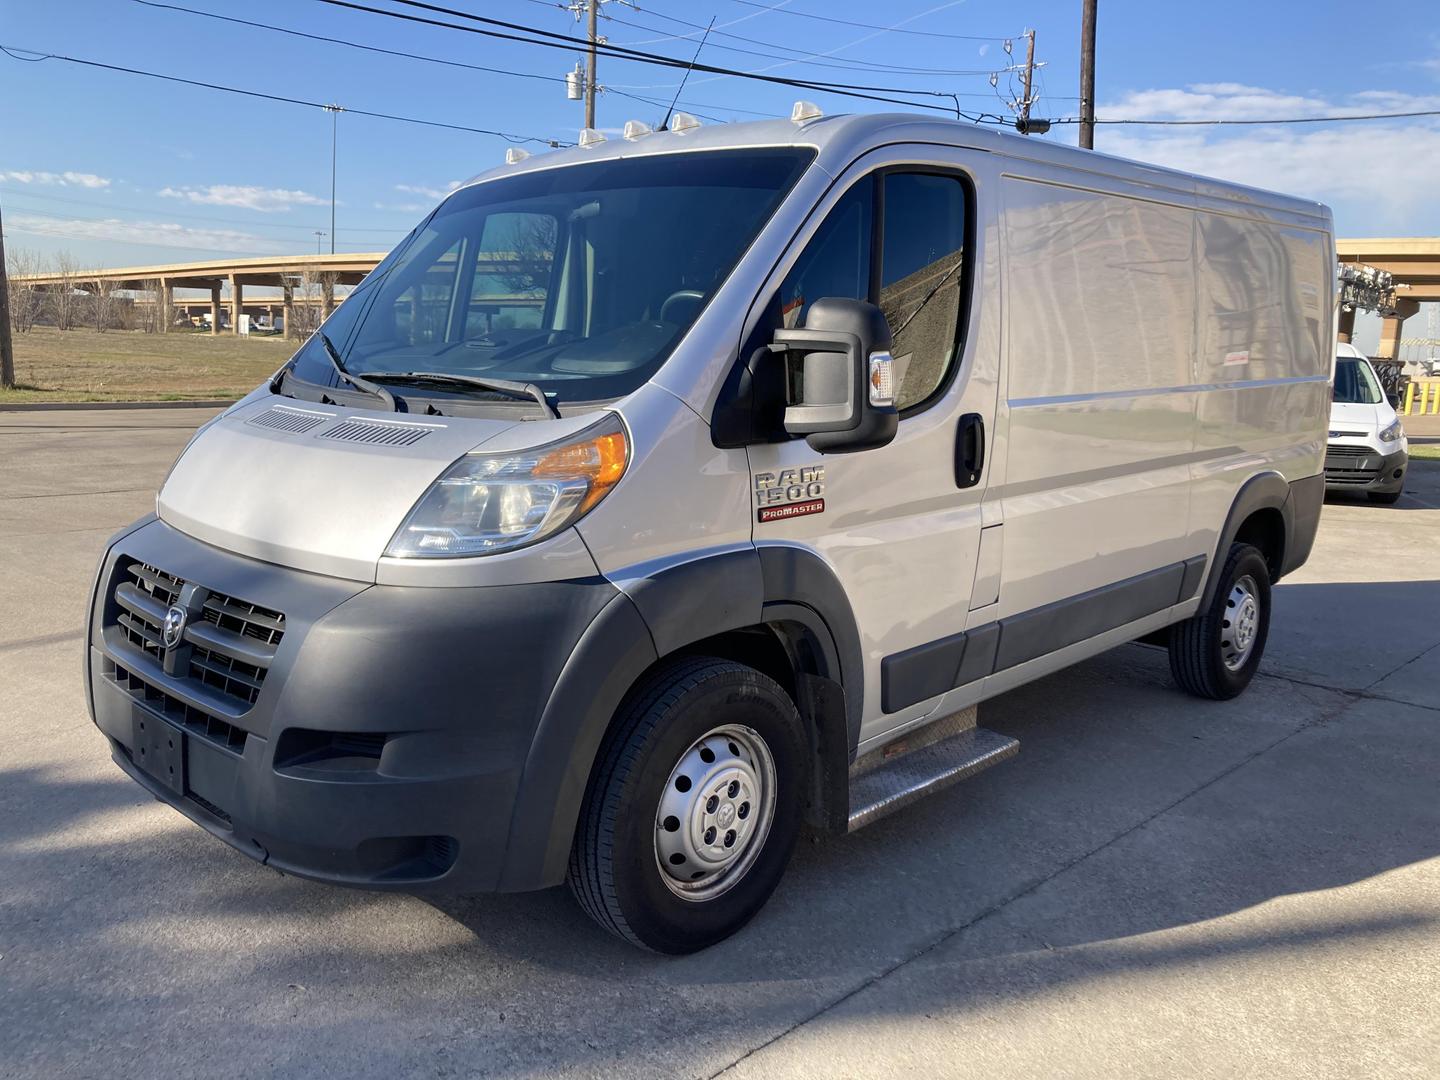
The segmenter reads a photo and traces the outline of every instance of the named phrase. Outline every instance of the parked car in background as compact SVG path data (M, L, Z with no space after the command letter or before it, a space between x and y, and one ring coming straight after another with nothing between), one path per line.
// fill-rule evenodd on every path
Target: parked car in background
M1400 420L1382 390L1379 379L1367 358L1354 345L1339 343L1337 349L1331 417L1325 462L1326 488L1365 492L1372 501L1393 505L1402 495L1404 474L1408 464L1408 446Z

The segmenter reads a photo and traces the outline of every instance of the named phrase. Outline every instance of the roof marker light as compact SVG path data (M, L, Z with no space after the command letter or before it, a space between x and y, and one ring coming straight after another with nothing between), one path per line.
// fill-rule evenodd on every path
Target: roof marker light
M698 118L691 114L683 112L675 112L672 118L669 127L671 131L679 133L700 128L702 123Z
M606 138L601 132L593 128L586 127L581 129L579 136L579 146L583 148L605 142Z
M629 120L624 123L623 134L624 139L632 141L651 133L653 129L647 124L638 120Z
M790 119L795 123L803 123L810 120L821 118L824 114L818 105L803 100L794 102Z
M515 165L522 162L531 156L527 150L519 147L511 147L506 150L505 161L506 165Z

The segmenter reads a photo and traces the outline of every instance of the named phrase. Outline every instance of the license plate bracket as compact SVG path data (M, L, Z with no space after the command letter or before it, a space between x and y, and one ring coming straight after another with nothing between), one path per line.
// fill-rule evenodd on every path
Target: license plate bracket
M146 774L177 795L184 795L186 780L186 736L183 731L143 710L136 708L132 716L133 729L132 756L133 763Z

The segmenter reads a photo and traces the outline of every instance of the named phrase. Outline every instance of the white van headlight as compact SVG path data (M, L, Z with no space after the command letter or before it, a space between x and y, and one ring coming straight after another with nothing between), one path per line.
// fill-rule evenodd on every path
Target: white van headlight
M397 557L449 557L476 556L511 550L543 539L571 525L601 501L622 477L628 461L628 444L620 418L612 413L607 419L562 442L515 453L470 453L450 467L424 494L390 542L386 555Z
M1382 430L1379 434L1380 441L1385 442L1392 442L1400 439L1405 435L1401 421L1397 419L1394 423Z

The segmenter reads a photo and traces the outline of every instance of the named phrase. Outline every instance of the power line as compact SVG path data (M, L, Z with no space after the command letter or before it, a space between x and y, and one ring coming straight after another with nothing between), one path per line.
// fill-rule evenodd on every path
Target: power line
M1096 118L1093 122L1097 124L1151 126L1240 126L1327 123L1440 116L1440 110L1421 110L1417 111L1310 117L1248 119L1116 119ZM1051 124L1075 124L1083 122L1081 117L1067 117L1051 120Z
M554 83L564 83L564 78L467 63L443 58L380 47L329 36L309 33L289 28L152 0L132 0L132 2L151 8L169 10L330 44L340 45L369 52L483 72Z
M298 105L332 112L334 105L263 92L233 87L143 70L51 53L46 53L17 46L0 44L0 51L14 60L37 63L52 59L83 66L141 76L169 82L214 90L260 99ZM499 137L513 143L535 142L554 147L572 145L561 141L437 121L346 107L344 111L357 115L400 122ZM29 53L31 56L21 56L16 53Z
M988 42L1005 41L1019 35L1003 36L996 35L984 36L955 34L932 31L919 31L858 22L794 10L787 7L775 6L759 3L754 0L731 0L733 2L772 13L786 15L857 28L909 35L954 40L962 40Z
M693 64L683 60L606 43L596 46L602 54L619 59L678 69L689 68L710 73L836 94L842 96L901 105L911 108L950 113L969 119L959 109L887 96L893 93L948 98L956 97L948 92L842 83L828 83L748 72L698 62ZM466 26L431 18L377 8L347 0L317 0L317 2L340 8L365 12L401 20L570 52L580 51L580 45L568 36L413 0L392 0L406 6L486 24L522 31L530 36L479 27Z
M717 43L712 47L742 54L806 65L844 70L877 70L901 74L966 76L991 75L992 69L942 69L888 64L872 61L847 61L842 58L819 59L826 55L803 50L796 50L779 44L726 33L716 30L714 36L723 36L791 54L791 57L778 56L773 52L765 52ZM662 18L698 29L686 34L669 35L665 38L648 41L614 43L627 48L653 43L660 40L693 40L696 35L704 30L704 26L658 12L649 11ZM601 12L602 17L619 24L663 34L663 29Z

